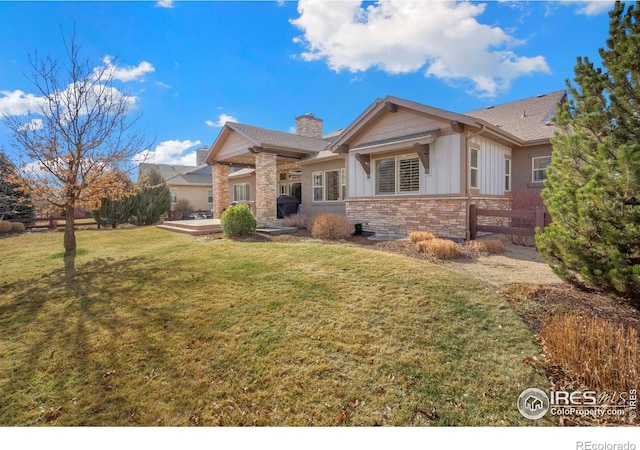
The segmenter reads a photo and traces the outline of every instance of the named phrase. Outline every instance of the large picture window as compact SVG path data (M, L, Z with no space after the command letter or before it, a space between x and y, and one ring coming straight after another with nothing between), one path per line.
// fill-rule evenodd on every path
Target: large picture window
M340 201L340 170L334 170L332 171L325 171L325 184L326 192L325 201Z
M344 201L346 190L346 173L344 169L336 169L327 171L315 172L312 174L313 180L313 202L327 202Z
M418 193L420 189L420 162L418 156L398 156L394 157L376 160L375 164L376 188L376 195L384 195L405 194Z
M532 158L532 182L536 183L537 182L539 183L544 181L547 177L546 171L548 166L551 162L551 156L545 156L543 157L536 157Z
M250 199L250 183L240 183L238 184L234 184L233 187L234 197L234 201L239 202L248 202Z

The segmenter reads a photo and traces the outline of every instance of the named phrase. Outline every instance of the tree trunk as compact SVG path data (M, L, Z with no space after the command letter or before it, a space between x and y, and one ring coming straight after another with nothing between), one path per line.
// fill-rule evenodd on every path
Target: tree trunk
M75 255L76 249L76 243L74 221L74 206L67 206L65 210L66 217L65 218L64 246L65 250L65 256Z

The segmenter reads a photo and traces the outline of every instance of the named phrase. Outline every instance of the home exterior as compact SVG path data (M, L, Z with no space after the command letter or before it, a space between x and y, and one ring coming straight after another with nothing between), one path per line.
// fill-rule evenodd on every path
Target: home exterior
M156 167L166 182L170 190L171 194L172 210L179 199L187 199L195 211L211 211L213 204L213 192L211 184L212 167L204 162L208 152L208 147L197 149L196 152L197 165L193 166L162 164L142 163L139 167L139 175L149 171L152 167Z
M550 138L555 130L551 122L557 104L567 98L564 90L514 102L460 114L390 96L375 101L345 129L328 135L322 134L322 121L309 113L296 118L296 135L241 124L227 123L210 149L205 162L213 166L214 217L218 217L229 201L244 201L250 204L260 224L271 225L276 219L276 199L279 194L299 195L302 213L311 216L329 212L347 215L354 223L362 223L364 229L381 234L407 234L412 231L430 231L444 237L463 239L468 238L468 212L471 202L482 208L508 208L513 191L539 193L551 155ZM241 167L244 171L230 172L230 167Z

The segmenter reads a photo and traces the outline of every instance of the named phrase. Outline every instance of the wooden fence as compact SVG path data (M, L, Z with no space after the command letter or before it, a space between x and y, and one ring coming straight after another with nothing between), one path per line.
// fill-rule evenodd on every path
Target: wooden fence
M34 229L47 229L54 232L58 228L64 228L66 219L63 217L33 217L35 218L5 219L10 222L21 222L25 224L25 228L29 230ZM100 228L99 224L95 220L85 217L76 217L75 220L74 228L85 226L97 226Z
M536 206L534 210L493 210L477 208L476 204L471 204L469 210L469 219L470 239L475 241L478 232L484 232L524 236L534 236L536 227L543 228L551 223L551 218L544 206ZM509 218L512 225L515 224L519 226L483 225L478 224L478 216L486 217Z

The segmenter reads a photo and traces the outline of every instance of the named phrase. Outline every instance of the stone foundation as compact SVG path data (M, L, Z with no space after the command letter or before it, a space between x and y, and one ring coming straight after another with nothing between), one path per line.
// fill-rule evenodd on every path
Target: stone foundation
M363 228L381 234L406 235L414 231L427 231L443 238L465 239L467 234L467 198L452 197L450 198L404 198L393 199L386 198L356 199L346 200L346 211L347 217L356 223L363 223Z
M494 210L511 210L511 200L507 198L489 197L487 198L475 198L470 201L478 206L476 208ZM478 225L493 226L504 226L506 227L511 226L511 219L507 218L484 216L478 216Z

